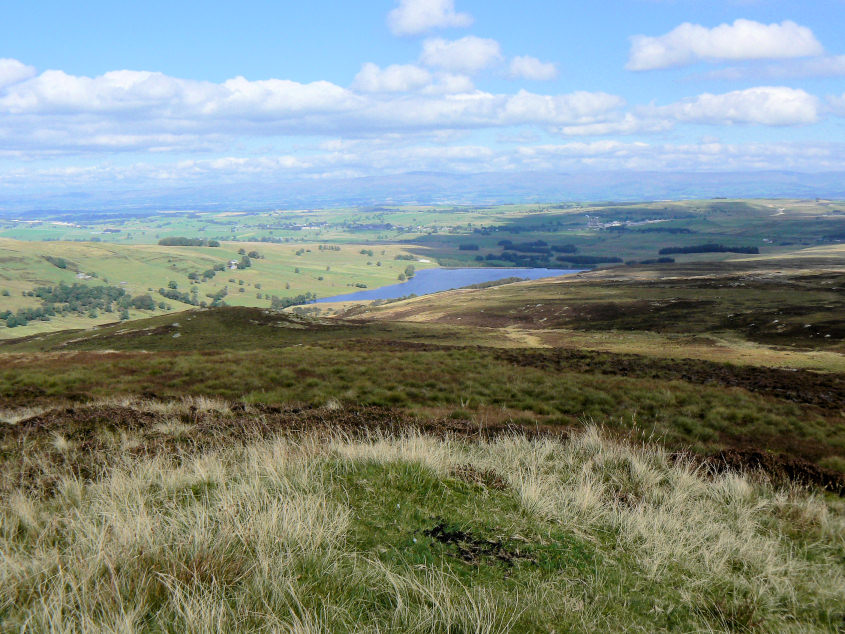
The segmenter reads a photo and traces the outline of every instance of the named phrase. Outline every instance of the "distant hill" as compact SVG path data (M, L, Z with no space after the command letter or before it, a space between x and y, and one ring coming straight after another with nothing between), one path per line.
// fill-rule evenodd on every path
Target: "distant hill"
M0 200L0 214L39 210L83 210L95 212L162 209L215 209L225 207L242 209L320 207L328 206L417 203L487 204L567 200L590 201L630 201L726 197L735 198L845 198L845 172L806 173L779 171L744 172L617 172L572 173L530 172L460 174L431 172L418 172L357 178L185 185L167 188L141 187L116 190L62 191L19 193L7 190Z

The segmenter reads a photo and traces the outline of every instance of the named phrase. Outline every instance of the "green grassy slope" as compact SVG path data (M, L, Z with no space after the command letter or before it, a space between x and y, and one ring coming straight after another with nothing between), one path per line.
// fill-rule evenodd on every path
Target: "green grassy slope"
M322 297L349 292L358 288L356 283L372 287L395 283L410 263L419 269L434 266L432 262L396 260L395 256L408 253L401 247L389 245L376 248L345 244L338 250L320 250L319 244L293 245L224 243L220 248L198 247L166 247L155 245L115 245L99 243L51 242L47 243L0 240L0 291L7 289L9 296L0 296L0 311L41 306L37 299L21 295L38 286L56 285L60 283L107 284L125 289L131 295L150 294L156 302L166 302L170 307L166 312L185 310L192 306L159 295L158 290L173 281L183 293L196 286L200 300L210 302L207 296L228 289L225 300L229 305L270 307L272 296L290 297L310 292ZM0 338L18 337L62 328L81 328L117 320L117 315L102 313L94 320L85 316L60 318L11 329L0 327ZM191 272L199 275L215 266L241 259L240 249L257 250L263 258L253 258L248 269L219 271L212 279L193 281L187 277ZM67 268L60 268L46 260L45 256L64 259ZM151 313L132 310L131 317L143 317ZM79 279L79 274L97 277ZM373 255L361 254L362 250L372 251Z
M841 503L794 488L775 488L756 477L712 473L654 447L635 447L610 441L593 428L567 438L510 436L484 441L407 433L355 436L291 433L284 420L300 417L200 399L175 403L122 402L47 414L20 422L0 437L0 491L0 628L4 630L242 631L246 630L359 632L706 631L834 631L842 624L843 520ZM333 407L309 412L310 420L330 429L374 413Z

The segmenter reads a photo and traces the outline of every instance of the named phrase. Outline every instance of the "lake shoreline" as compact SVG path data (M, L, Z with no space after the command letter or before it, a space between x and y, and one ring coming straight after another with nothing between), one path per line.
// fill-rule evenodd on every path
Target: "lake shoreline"
M514 277L526 280L533 280L581 273L583 269L571 269L480 267L444 267L418 270L413 277L403 282L374 289L365 290L316 299L316 303L331 303L338 302L387 300L396 299L412 295L421 296Z

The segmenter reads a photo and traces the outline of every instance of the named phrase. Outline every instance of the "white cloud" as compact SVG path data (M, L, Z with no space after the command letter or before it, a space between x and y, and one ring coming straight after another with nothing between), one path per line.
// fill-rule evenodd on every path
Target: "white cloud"
M388 14L387 22L390 29L395 35L417 35L431 30L435 28L458 27L468 27L474 22L471 14L455 12L454 0L400 0L399 5Z
M71 153L109 156L119 152L175 152L212 154L228 152L261 138L271 145L292 137L340 138L350 142L357 139L389 138L392 147L436 138L450 145L476 130L523 131L586 137L658 133L683 123L722 125L738 124L801 125L817 122L824 112L845 112L845 96L830 99L825 110L818 98L802 90L784 87L762 87L716 95L706 94L663 106L627 107L624 98L609 93L580 91L564 94L544 94L522 90L515 93L491 93L476 89L468 76L406 64L384 67L366 63L349 89L324 81L301 83L277 79L250 81L240 76L220 83L187 80L150 72L116 70L97 77L77 76L54 70L9 85L0 92L0 154L33 160Z
M528 56L517 56L512 59L509 68L509 75L513 78L522 78L532 80L549 80L553 79L557 76L558 72L556 65L550 62L545 63L534 57Z
M428 95L454 94L474 91L474 86L472 80L468 76L442 72L432 73L425 69L415 65L393 65L383 68L371 63L365 63L353 82L353 88L365 93L401 93L418 92Z
M721 94L704 94L666 106L657 108L651 113L655 116L671 117L678 121L685 122L722 125L739 124L757 124L773 126L800 125L815 123L819 118L819 99L803 90L786 87L757 87Z
M605 93L578 92L561 95L544 95L521 91L515 94L495 94L479 91L466 75L402 64L384 68L365 63L349 90L323 80L306 84L280 79L250 81L240 76L220 83L185 80L158 73L120 70L93 77L75 76L54 69L11 85L0 93L0 138L5 151L23 152L170 151L209 151L246 138L323 135L350 138L384 133L410 134L527 125L546 127L598 123L618 119L625 100Z
M407 92L416 90L431 83L432 77L429 71L414 65L391 65L383 69L372 63L365 63L357 75L352 86L364 92Z
M571 136L597 136L642 134L662 132L674 128L674 121L667 118L643 118L630 113L626 113L619 120L562 127L556 131L562 135Z
M687 65L698 61L772 59L783 59L819 55L823 54L823 48L810 29L789 20L768 25L745 19L738 19L732 24L725 24L709 29L700 25L685 23L666 34L656 37L638 35L633 37L629 60L626 68L637 71L659 69Z
M473 74L500 62L502 58L500 46L496 40L471 36L466 36L457 40L450 41L440 38L427 39L423 44L423 49L420 59L426 66L442 68L448 71Z
M625 105L625 101L620 97L605 93L596 93L580 91L564 95L553 96L536 94L523 90L508 99L505 105L503 121L512 124L538 123L548 125L585 124L605 120L607 115L616 111Z
M476 90L472 81L468 76L458 74L446 73L437 73L435 82L424 88L421 92L432 95L467 93Z
M7 86L11 85L30 78L36 74L36 70L32 67L26 65L15 59L0 58L0 90Z

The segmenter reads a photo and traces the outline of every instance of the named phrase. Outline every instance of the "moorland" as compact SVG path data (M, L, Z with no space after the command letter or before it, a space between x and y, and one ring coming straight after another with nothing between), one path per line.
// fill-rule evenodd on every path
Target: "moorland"
M714 200L663 203L334 210L85 220L70 228L46 218L27 227L4 220L0 287L15 310L45 305L35 288L72 285L125 288L109 313L69 311L0 330L1 496L0 629L43 631L450 631L838 631L845 622L845 250L845 204L834 201ZM309 295L393 283L409 266L549 266L585 269L576 275L529 281L513 280L388 302L309 304ZM159 294L170 283L199 299L228 284L227 296L189 302ZM201 275L218 262L238 261L255 250L249 267ZM203 240L202 247L157 244L172 237ZM130 304L148 294L155 309Z

